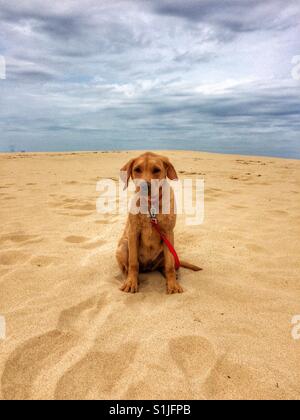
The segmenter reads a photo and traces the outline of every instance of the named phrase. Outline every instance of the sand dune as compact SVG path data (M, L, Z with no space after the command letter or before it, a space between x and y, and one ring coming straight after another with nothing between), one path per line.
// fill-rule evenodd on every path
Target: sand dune
M159 273L141 275L140 294L128 295L120 292L121 277L114 257L116 244L124 225L124 217L117 215L102 216L96 213L96 181L102 178L116 178L120 167L135 153L116 153L38 154L0 155L0 209L1 221L0 244L0 315L6 316L7 338L0 342L0 399L95 399L99 398L232 399L300 399L300 341L293 340L291 333L291 318L300 313L300 161L187 152L167 152L182 176L205 178L205 224L195 227L188 227L181 216L176 230L178 252L181 256L204 267L201 273L181 270L181 283L185 291L183 295L166 296L164 280Z

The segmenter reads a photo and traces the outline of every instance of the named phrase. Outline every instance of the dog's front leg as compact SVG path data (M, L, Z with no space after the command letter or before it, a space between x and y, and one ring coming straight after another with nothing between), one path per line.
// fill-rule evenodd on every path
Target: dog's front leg
M128 274L127 278L121 287L121 290L128 293L134 293L138 292L138 277L139 273L138 250L138 235L137 228L134 223L132 223L129 230L128 239Z
M165 268L165 274L167 282L167 294L181 293L184 291L177 281L174 258L170 251L166 245L164 245ZM174 233L172 232L166 235L167 239L173 244L174 244Z

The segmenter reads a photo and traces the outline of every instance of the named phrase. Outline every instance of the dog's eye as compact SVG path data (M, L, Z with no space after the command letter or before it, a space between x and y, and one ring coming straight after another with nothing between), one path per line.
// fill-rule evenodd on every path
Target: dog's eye
M135 168L134 171L136 173L140 173L138 174L142 173L142 172L141 168L137 167L139 168Z
M153 174L157 174L161 172L162 171L158 168L154 168L153 170Z

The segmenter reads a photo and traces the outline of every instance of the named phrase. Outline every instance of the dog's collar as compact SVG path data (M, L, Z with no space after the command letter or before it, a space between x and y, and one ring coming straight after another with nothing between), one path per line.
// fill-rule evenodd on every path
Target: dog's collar
M152 223L157 225L158 223L156 210L153 206L149 211L149 216L151 220L151 224Z

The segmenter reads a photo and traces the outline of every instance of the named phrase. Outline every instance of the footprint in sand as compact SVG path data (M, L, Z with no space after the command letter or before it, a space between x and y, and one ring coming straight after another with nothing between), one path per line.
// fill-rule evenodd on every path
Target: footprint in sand
M91 242L87 244L82 246L82 248L89 250L90 250L94 249L99 248L106 243L106 241L100 240L92 242Z
M79 217L86 217L94 215L94 213L71 213L67 215L70 215L68 216Z
M283 210L273 210L269 212L271 214L275 216L284 216L288 215L288 212Z
M7 201L14 200L17 198L13 196L6 196L8 197L3 197L5 198L1 199Z
M66 185L76 185L79 183L76 181L69 181L64 183Z
M12 251L1 252L0 255L0 265L10 266L24 263L25 262L30 258L30 256L24 253L17 251L16 251L10 250Z
M61 312L57 326L57 329L61 331L71 332L79 334L85 331L87 325L91 323L92 319L100 313L101 309L106 303L106 294L100 296L93 296L73 306L72 306Z
M117 386L127 368L132 364L137 348L137 344L129 342L123 345L115 352L109 352L103 351L101 345L96 345L77 363L61 378L57 385L55 393L55 399L62 400L70 400L68 399L83 400L92 398L100 399L108 397L115 386Z
M77 340L72 334L62 332L55 330L29 340L14 351L6 362L1 380L2 392L4 399L9 400L25 400L30 398L31 387L39 374L45 366L50 365L52 366L60 361L62 356L76 344Z
M64 195L59 195L51 194L50 196L56 200L48 203L49 207L60 209L61 207L61 211L57 211L56 214L66 216L82 217L86 217L94 214L96 210L96 205L95 201L90 201L67 197ZM66 210L70 210L72 212L67 212Z
M13 242L13 243L22 245L23 244L33 243L40 242L42 239L36 235L28 235L21 233L11 233L0 236L0 243Z
M186 337L175 338L170 340L169 345L171 355L178 367L189 381L193 382L201 380L206 377L216 362L216 355L212 345L205 337L191 336L184 336Z
M44 256L40 255L42 256L36 256L30 260L30 263L35 266L40 267L46 267L52 264L58 264L60 260L58 257L54 257Z
M248 207L241 205L231 205L230 208L239 210L241 209L245 209Z
M137 344L129 342L123 345L115 352L103 351L103 344L102 339L107 337L99 337L96 343L81 360L72 366L61 378L57 385L55 392L55 399L71 399L104 398L118 383L122 377L122 375L131 364L137 349ZM106 305L107 299L106 293L100 297L94 296L62 312L58 324L58 329L76 334L85 330L94 318L98 316L102 308Z
M92 318L98 315L106 301L106 294L100 297L94 296L78 304L67 309L61 313L56 329L28 340L17 348L10 356L6 362L1 380L2 392L4 399L9 400L24 400L32 398L31 391L34 384L39 375L46 367L51 370L57 363L60 363L62 358L78 344L81 332L86 330ZM80 383L76 384L80 387Z
M65 240L65 241L69 243L76 244L78 244L83 243L88 241L88 238L80 236L69 236L63 239Z

